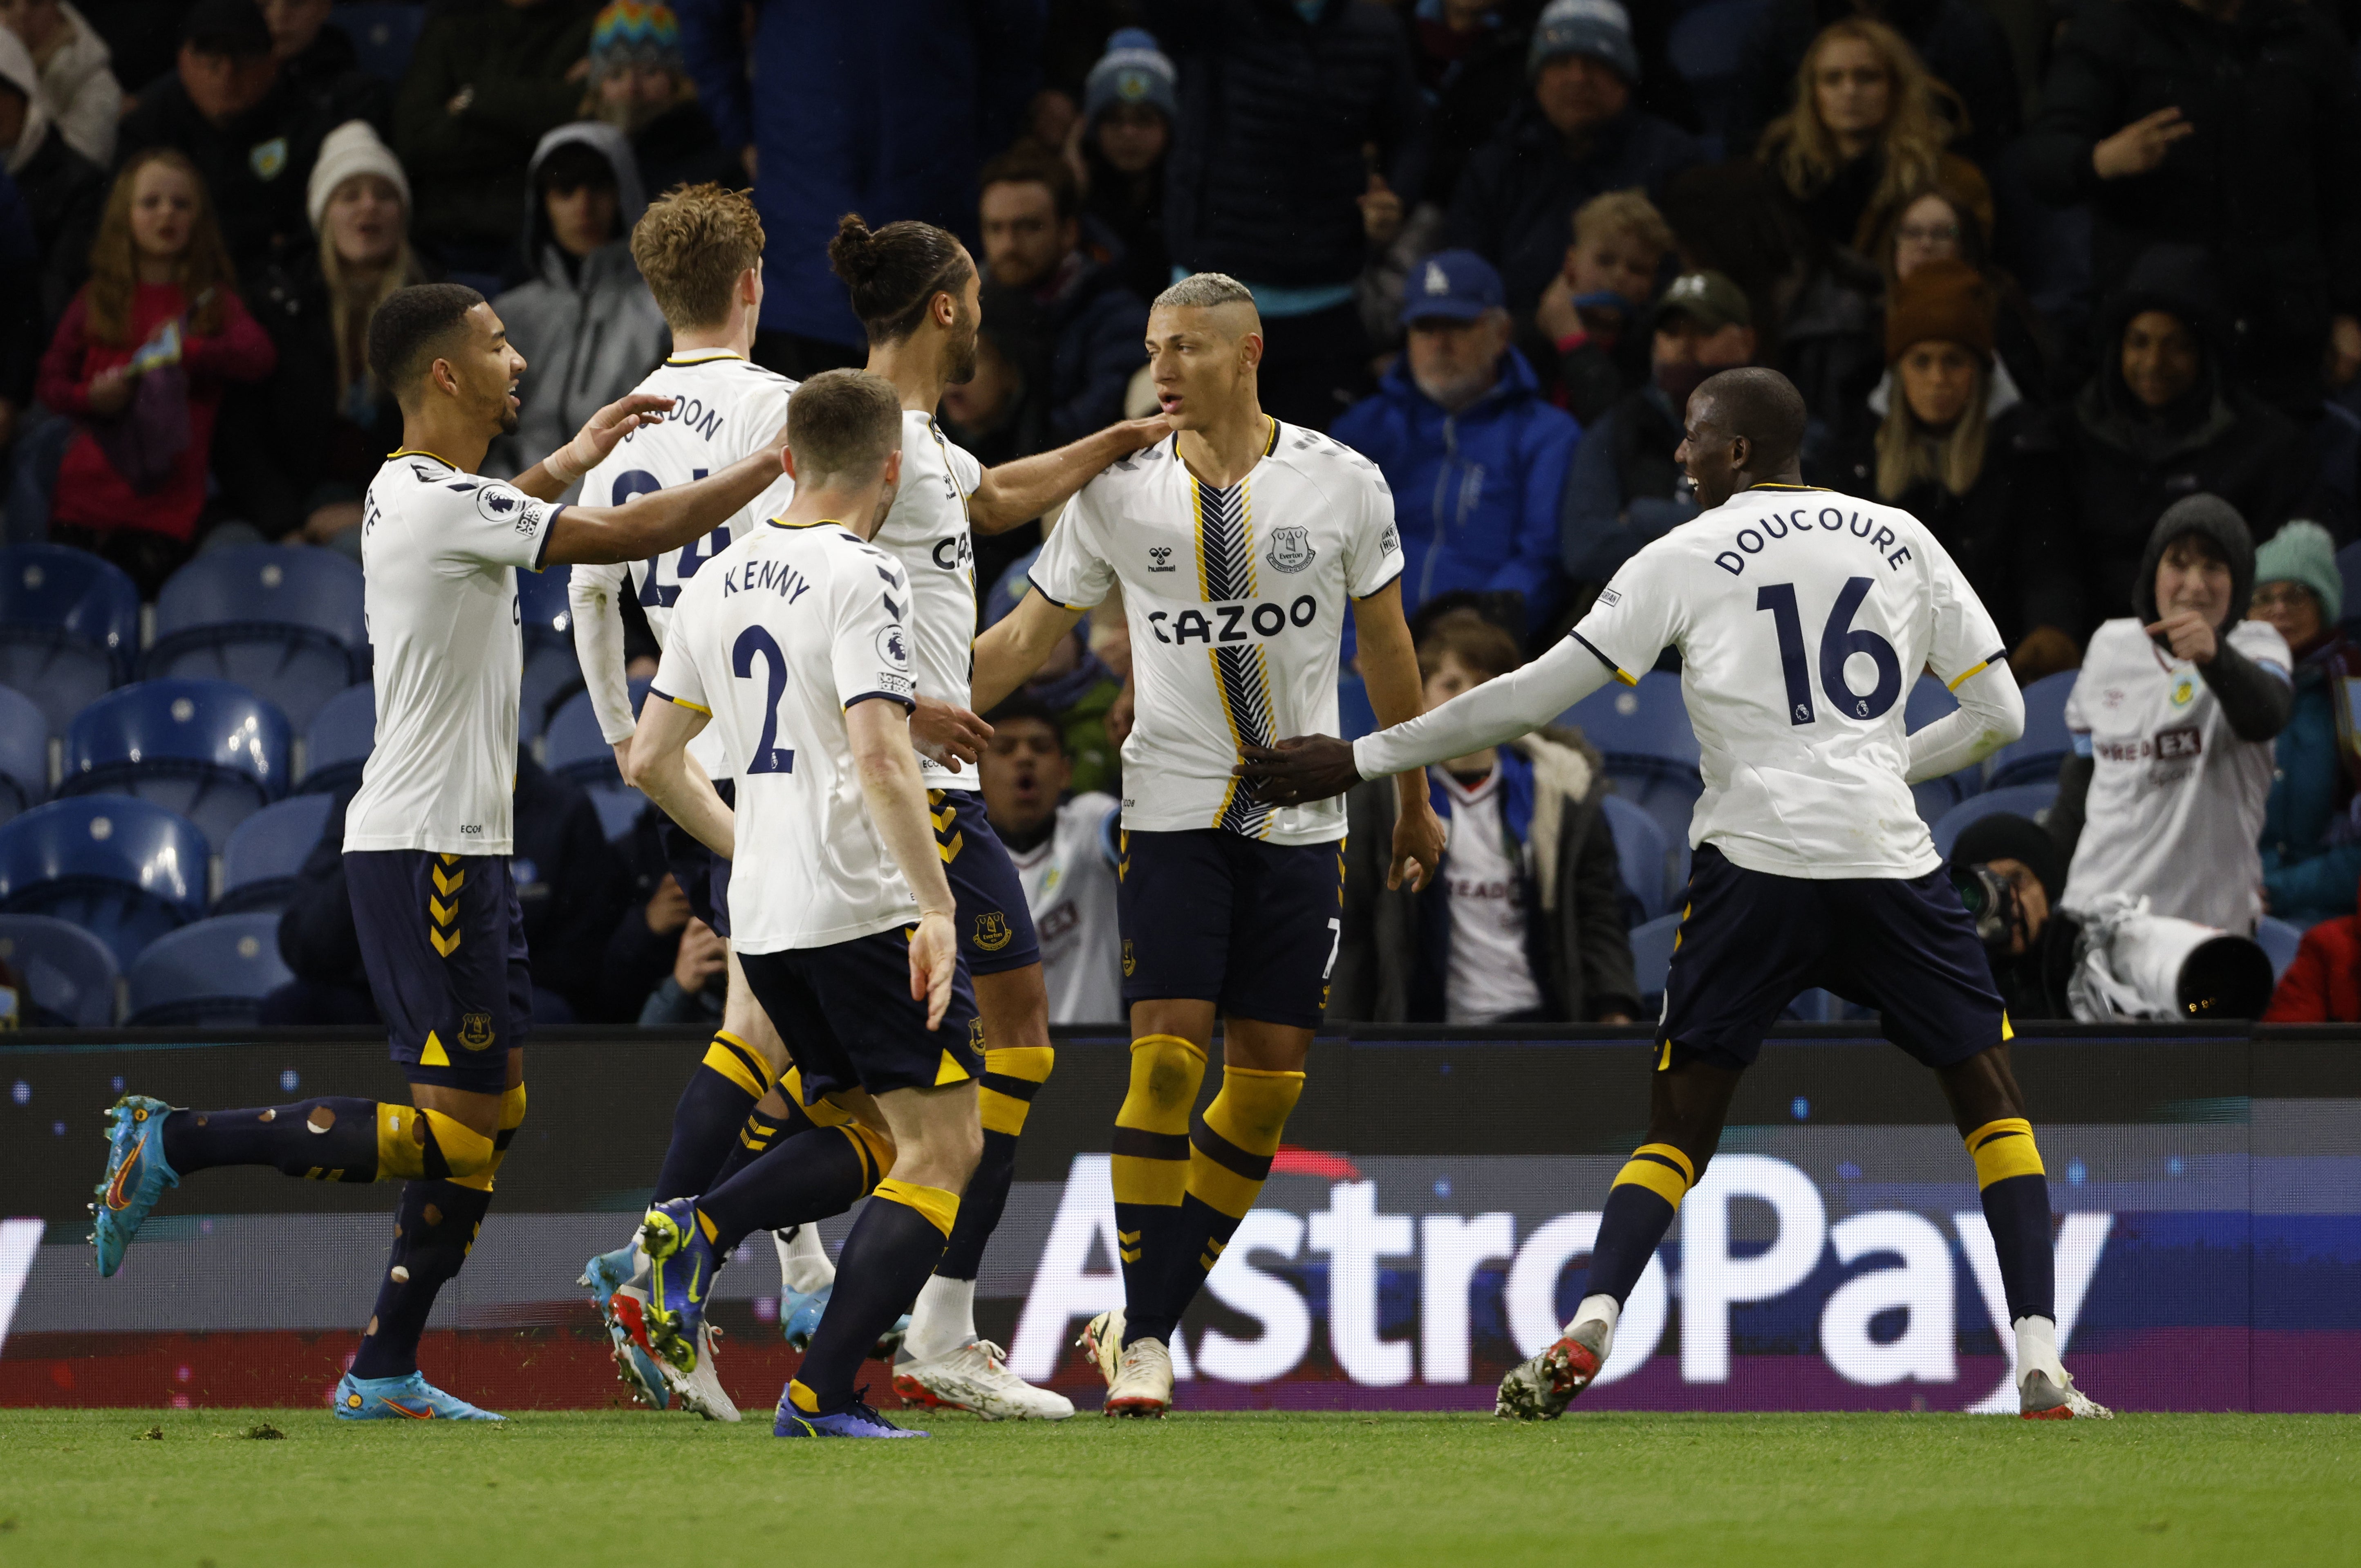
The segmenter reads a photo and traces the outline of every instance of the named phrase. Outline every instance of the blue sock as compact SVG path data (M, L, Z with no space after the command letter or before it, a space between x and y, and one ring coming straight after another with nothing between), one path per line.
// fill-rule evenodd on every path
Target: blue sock
M268 1166L291 1176L354 1182L371 1182L378 1178L378 1101L354 1098L316 1098L281 1106L209 1112L175 1111L165 1117L162 1131L165 1158L180 1175L223 1166Z
M878 1153L880 1143L862 1128L817 1127L782 1141L711 1191L697 1197L696 1208L713 1225L712 1242L718 1255L725 1256L752 1232L813 1223L843 1212L876 1184L882 1173Z
M718 1031L675 1106L672 1137L656 1182L653 1201L661 1202L706 1191L730 1154L749 1113L773 1084L772 1077L761 1056L732 1035Z
M417 1370L417 1347L440 1288L459 1272L491 1201L491 1191L440 1179L421 1179L405 1182L397 1213L397 1233L375 1309L350 1372L358 1379L401 1376Z
M807 1414L833 1414L856 1398L854 1381L863 1358L895 1319L909 1310L918 1291L939 1261L961 1201L955 1193L887 1178L863 1210L840 1254L835 1288L796 1377L789 1385L786 1398Z
M1587 1274L1585 1295L1605 1294L1620 1303L1627 1299L1653 1256L1695 1176L1687 1156L1671 1144L1649 1143L1636 1150L1619 1173L1605 1205Z

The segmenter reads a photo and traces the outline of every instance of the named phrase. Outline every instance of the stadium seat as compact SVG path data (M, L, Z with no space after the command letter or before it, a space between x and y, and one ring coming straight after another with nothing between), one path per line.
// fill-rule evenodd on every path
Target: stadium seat
M1694 806L1704 787L1698 770L1700 751L1683 703L1679 675L1651 671L1631 688L1614 683L1564 713L1556 723L1578 729L1605 757L1607 772L1617 783L1617 793L1654 817L1668 844L1687 845Z
M0 958L23 980L36 1008L62 1019L74 1027L102 1027L115 1021L118 964L105 943L90 932L65 920L38 914L0 915Z
M119 965L126 965L152 940L201 916L206 896L207 847L196 826L163 806L126 795L92 795L53 801L0 826L0 912L46 914L73 922L106 943Z
M556 710L582 679L573 642L571 609L566 594L571 566L558 565L538 574L522 570L517 573L520 614L525 659L521 693L520 740L528 744L543 737Z
M2013 785L1983 793L1953 808L1932 827L1936 850L1948 860L1958 836L1969 824L1986 815L2011 813L2039 821L2045 817L2058 793L2053 783Z
M373 682L351 685L329 699L306 730L304 769L295 787L304 794L330 795L359 783L366 762L374 749L375 706Z
M277 938L279 915L266 912L228 915L200 921L159 938L140 954L126 971L129 1025L240 1027L258 1023L262 998L294 978L280 957Z
M1983 786L1982 764L1972 764L1951 774L1911 786L1919 816L1930 826L1959 803L1980 792ZM1905 700L1905 730L1913 733L1957 710L1960 704L1941 681L1930 675L1922 675L1913 685Z
M140 598L129 576L113 565L87 553L50 543L27 543L0 550L0 685L20 691L42 708L49 734L63 734L74 713L131 674L139 640Z
M613 749L603 739L589 694L585 689L566 701L552 718L544 738L542 760L548 771L588 786L621 786L622 781L614 762ZM643 678L630 681L628 688L632 712L637 715L652 683ZM636 791L627 791L635 803L644 800Z
M1653 1010L1664 990L1680 918L1679 914L1669 914L1635 927L1629 933L1638 987L1644 1005Z
M231 682L202 679L162 679L141 682L109 694L78 715L68 733L60 796L106 794L130 795L166 807L195 823L212 845L222 846L238 824L286 792L291 740L287 720L273 706Z
M2067 701L2080 672L2067 671L2045 676L2024 688L2025 730L2021 738L1993 753L1984 763L1985 788L1996 788L2026 784L2053 784L2073 745L2064 719Z
M412 59L427 9L426 5L414 3L347 3L335 5L328 23L345 32L354 46L360 70L393 86L400 86Z
M1642 921L1658 917L1667 912L1675 894L1675 861L1657 820L1643 808L1616 795L1608 795L1601 804L1618 856L1620 875L1626 889L1637 901Z
M537 646L555 643L572 649L572 613L568 595L571 565L560 565L537 573L526 570L517 571L520 621L527 651Z
M1360 676L1348 673L1340 680L1338 693L1338 737L1350 742L1374 732L1379 728L1363 680Z
M43 801L49 795L49 729L46 718L33 700L9 687L0 685L0 823Z
M157 599L153 641L141 663L146 676L204 676L234 681L274 703L297 729L306 729L330 697L368 675L368 663L361 568L335 551L254 544L203 553L168 579Z
M213 908L215 915L283 909L305 860L320 839L335 803L328 794L303 794L272 804L250 816L230 834L223 852L221 893Z
M645 795L634 788L617 782L588 785L585 789L599 817L603 834L610 843L619 842L630 834L642 814L651 804Z
M2296 957L2303 933L2303 929L2290 922L2267 915L2258 919L2255 939L2270 959L2275 981L2284 974Z

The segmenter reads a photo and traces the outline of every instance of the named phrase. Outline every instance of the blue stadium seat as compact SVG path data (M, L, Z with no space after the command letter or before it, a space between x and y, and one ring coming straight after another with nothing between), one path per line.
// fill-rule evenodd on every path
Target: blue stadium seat
M572 649L572 616L568 596L571 565L557 565L537 573L527 570L517 571L520 622L527 652L538 646L555 644Z
M1984 769L1986 789L2027 784L2054 784L2073 745L2064 718L2067 701L2080 673L2067 670L2046 676L2024 688L2025 732L2019 740L2001 748L1986 760Z
M29 698L9 687L0 685L0 823L43 801L49 795L49 727L41 709Z
M2284 920L2266 915L2258 919L2255 939L2270 959L2275 981L2284 974L2296 957L2303 934L2302 928Z
M583 680L573 643L571 609L567 596L570 565L557 565L540 573L519 570L517 577L524 659L521 695L520 740L528 744L543 736L555 711L553 703Z
M195 823L213 845L223 845L238 824L287 790L291 738L286 719L272 705L228 681L159 678L110 692L77 717L68 733L60 796L96 794L127 794L166 807Z
M114 1022L118 966L114 954L101 938L70 922L39 914L0 915L0 961L5 961L26 983L36 1007L78 1027L102 1027Z
M412 0L409 3L352 3L336 5L328 24L344 31L352 41L361 71L398 88L408 68L420 34L427 7Z
M274 703L298 730L306 728L330 697L368 675L368 663L361 568L333 550L253 544L203 553L170 576L157 598L153 642L141 662L145 676L205 676L235 681Z
M603 833L610 843L620 841L630 834L642 814L652 804L639 790L617 782L587 785L585 789L599 817Z
M1936 850L1948 860L1959 834L1971 823L1986 815L2013 814L2041 821L2057 796L2057 785L2052 783L2008 786L1979 795L1953 808L1932 827Z
M44 710L49 733L62 734L75 712L130 675L138 649L140 604L137 591L126 573L93 554L56 544L28 543L0 550L0 685L20 690Z
M1665 915L1676 894L1675 857L1657 820L1643 808L1615 795L1607 795L1601 805L1617 851L1620 874L1625 888L1638 903L1641 922Z
M332 795L349 785L357 785L374 746L375 708L373 683L363 683L346 688L328 700L305 731L305 764L296 788L306 794Z
M1982 764L1973 764L1948 775L1912 786L1915 803L1921 818L1930 826L1954 806L1983 788ZM1905 700L1905 730L1913 733L1957 710L1960 704L1941 681L1930 675L1922 675L1913 685Z
M1339 719L1338 737L1346 740L1356 740L1379 729L1363 680L1359 675L1347 673L1339 682Z
M588 786L607 785L620 787L622 781L614 762L613 749L603 739L589 694L585 689L565 702L551 719L544 738L543 764L551 772ZM627 687L633 714L638 714L652 683L643 678L631 680ZM636 791L625 791L635 803L644 800Z
M1686 82L1706 132L1718 149L1725 143L1737 98L1749 36L1767 6L1767 0L1708 0L1691 6L1674 23L1666 36L1666 52L1674 71Z
M283 909L304 861L320 839L335 803L327 794L304 794L275 803L250 816L231 833L223 851L222 893L213 907L215 915Z
M1633 928L1629 934L1638 987L1644 1005L1652 1011L1664 990L1675 938L1681 917L1678 914L1669 914Z
M294 978L280 957L277 938L279 915L268 912L228 915L200 921L155 940L131 965L126 974L130 1025L199 1027L248 1027L258 1023L262 998Z
M167 808L131 796L93 795L49 802L0 827L0 912L53 915L86 928L111 948L118 965L126 965L148 942L202 916L206 892L208 846L195 825Z
M1684 706L1679 675L1651 671L1631 688L1615 682L1563 714L1556 723L1578 729L1604 756L1608 774L1616 781L1618 794L1653 816L1669 844L1687 845L1694 806L1704 787L1698 770L1700 751Z

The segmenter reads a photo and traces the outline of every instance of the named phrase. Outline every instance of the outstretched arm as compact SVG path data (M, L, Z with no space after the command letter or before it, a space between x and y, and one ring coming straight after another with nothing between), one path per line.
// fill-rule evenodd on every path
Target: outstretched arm
M1048 599L1038 589L1029 591L1015 609L973 644L970 697L977 712L988 713L1027 680L1064 637L1071 635L1084 611Z
M544 560L548 563L614 564L642 560L701 539L744 508L778 478L782 469L779 451L774 448L754 454L711 477L690 485L645 494L620 507L567 506L551 521Z
M2025 712L2021 693L2005 661L1996 660L1971 672L1953 691L1960 705L1956 711L1909 735L1905 782L1915 784L1948 774L1981 760L2023 735Z
M1414 645L1401 610L1399 576L1375 593L1353 602L1353 609L1362 672L1374 713L1381 725L1400 724L1418 718L1425 708ZM1415 769L1396 775L1398 804L1394 830L1394 850L1388 874L1388 888L1399 888L1407 873L1413 891L1426 886L1435 874L1444 845L1444 829L1430 804L1423 771Z
M725 861L734 856L734 817L695 761L686 753L686 743L707 726L709 715L672 699L658 699L653 696L644 705L630 745L627 781L648 796L676 824Z
M633 391L596 411L567 445L549 455L510 483L537 499L555 500L613 450L633 430L657 422L674 407L674 399Z
M968 505L971 527L979 533L995 533L1032 520L1068 499L1107 466L1159 440L1170 432L1170 423L1161 414L1115 424L1064 446L986 469Z

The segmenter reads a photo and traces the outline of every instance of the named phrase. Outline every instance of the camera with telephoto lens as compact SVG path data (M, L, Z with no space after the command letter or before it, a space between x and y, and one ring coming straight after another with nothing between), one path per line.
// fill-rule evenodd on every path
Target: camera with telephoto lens
M1997 959L2010 958L2014 938L2022 926L2022 914L2015 888L2008 880L1985 863L1953 868L1950 880L1975 926L1977 937L1989 954Z

